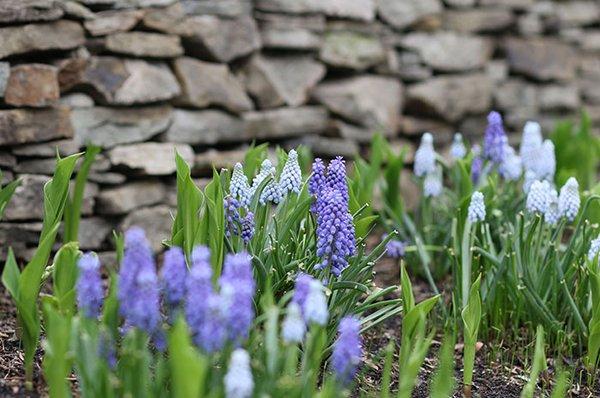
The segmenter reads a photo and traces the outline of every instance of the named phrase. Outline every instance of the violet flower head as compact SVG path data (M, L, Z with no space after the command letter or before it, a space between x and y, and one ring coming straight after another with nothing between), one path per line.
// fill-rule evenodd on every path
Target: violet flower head
M103 330L100 334L98 342L98 356L103 359L111 370L115 370L117 363L117 357L115 343L112 337L107 331Z
M452 144L450 150L450 154L453 160L463 159L466 155L467 151L465 146L463 142L463 138L461 133L455 133L454 135Z
M229 237L237 233L237 225L240 221L239 210L240 206L240 202L233 197L228 195L228 196L224 198L223 204L225 212L225 236Z
M104 291L100 271L100 262L98 257L94 252L89 252L82 255L77 262L79 273L76 285L77 301L78 307L85 317L95 319L100 315L102 305L104 298Z
M553 226L557 224L560 218L559 205L558 194L555 188L550 187L547 193L548 201L546 211L544 214L544 220L548 225Z
M300 308L305 322L309 324L313 322L322 326L326 324L328 317L328 312L327 301L322 283L311 276L307 274L302 273L297 276L292 302L297 304Z
M117 294L120 304L119 310L125 321L125 328L136 327L152 336L157 334L161 322L160 305L160 290L156 270L156 266L152 254L151 248L143 230L133 226L125 234L125 251L119 274L119 282Z
M323 162L320 158L315 158L315 159L312 165L312 173L308 183L308 190L310 195L314 196L318 195L325 183L325 176L326 170L325 166Z
M212 270L210 262L210 253L207 247L199 246L192 251L192 265L186 283L186 296L185 311L186 321L189 326L194 344L208 353L214 352L222 348L225 342L226 332L220 297L214 292L212 284Z
M252 212L248 211L242 219L241 224L241 230L240 235L243 241L246 245L250 242L254 235L255 231L255 224L254 215Z
M224 378L225 392L226 398L249 398L252 396L254 388L254 383L250 363L250 356L245 350L238 348L232 353L227 372Z
M306 325L302 315L301 307L295 302L291 302L287 307L287 313L282 325L282 332L281 332L284 342L289 343L299 343L303 341L306 331Z
M254 307L253 300L255 292L255 282L252 273L251 256L246 252L242 252L237 254L229 254L225 256L223 272L219 280L221 299L221 307L225 316L226 327L228 338L233 342L238 344L248 337L249 330L254 318Z
M345 162L341 156L337 156L335 159L331 160L327 169L327 174L325 182L326 187L336 190L340 192L344 201L347 203L349 200L348 185L347 187Z
M180 247L174 246L165 252L161 274L162 287L164 294L164 300L170 310L173 310L182 304L185 298L185 285L188 273L185 256L183 251Z
M467 219L472 223L485 220L486 210L484 200L484 196L480 191L476 191L472 194L470 203L468 209Z
M550 186L547 181L541 181L537 180L532 183L526 199L526 210L531 213L538 213L542 215L546 213L548 205L549 195Z
M348 266L348 257L355 255L355 231L352 216L349 212L348 207L348 202L339 190L329 188L322 191L318 199L317 208L317 256L322 259L321 263L317 265L316 269L322 269L331 265L331 271L335 276L339 276L344 268Z
M360 323L358 319L352 316L345 316L340 322L338 329L339 336L334 344L332 356L332 364L337 380L343 385L347 385L351 383L357 372L361 362L362 352L362 340L360 334Z
M558 207L559 211L561 217L565 217L569 222L573 222L577 216L580 206L579 186L577 181L574 177L570 177L560 190Z
M300 166L298 160L298 153L293 149L289 151L287 160L283 168L280 178L279 184L284 196L291 192L298 194L300 191L302 182L302 178Z
M244 173L242 164L238 162L235 164L233 172L230 183L230 187L229 194L234 198L238 200L241 205L245 207L249 206L251 199L251 190L246 176Z
M496 164L499 165L503 162L505 146L508 145L508 140L503 125L502 116L497 112L493 111L487 116L488 124L486 128L484 139L484 154L485 158L489 159Z
M600 234L597 238L593 239L590 243L590 247L588 253L588 260L593 261L596 257L600 251Z
M542 145L542 138L541 127L538 122L528 121L525 125L523 131L520 149L520 154L524 168L527 170L531 169L536 161L536 153Z
M396 259L403 258L405 254L405 249L406 243L400 240L396 239L392 239L388 241L385 248L387 256ZM385 239L385 235L383 238Z
M427 174L423 182L423 193L425 197L435 197L440 196L443 190L442 171L441 167L437 166L434 172Z
M471 179L474 184L478 183L483 171L483 164L484 162L481 156L481 149L479 145L475 145L471 148L474 155L471 165Z
M436 167L436 153L433 146L433 136L427 132L423 134L421 140L420 145L415 153L414 162L414 174L419 177L422 177L426 175L434 172Z

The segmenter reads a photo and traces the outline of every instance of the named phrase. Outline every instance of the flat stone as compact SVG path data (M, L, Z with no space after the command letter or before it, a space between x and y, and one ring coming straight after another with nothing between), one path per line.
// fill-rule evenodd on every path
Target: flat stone
M6 104L16 106L45 107L56 103L60 96L57 75L57 68L53 66L42 64L22 64L11 68L9 77L4 95Z
M126 182L127 178L124 174L113 172L91 172L88 176L88 180L98 184L105 185L120 185Z
M3 39L0 49L0 59L8 56L28 53L30 52L50 50L66 50L71 49L83 44L85 40L83 29L77 22L62 20L50 23L34 24L0 28L0 35Z
M379 38L375 35L366 34L361 32L345 31L330 31L325 34L322 46L319 55L320 59L329 65L336 67L347 68L357 70L364 70L383 61L385 57L385 50Z
M404 154L404 158L403 159L405 163L414 163L414 157L416 150L416 146L413 142L406 139L396 139L389 142L392 152L396 154L400 154L403 150ZM436 130L436 139L439 134Z
M52 141L39 144L30 144L17 146L11 148L13 154L18 156L37 157L55 157L58 152L62 156L67 156L79 152L80 146L75 140L69 139L65 139L63 140Z
M446 72L462 71L482 68L491 57L493 50L492 43L488 40L473 36L453 33L451 32L440 32L435 34L419 33L413 33L406 35L402 41L403 46L416 52L420 55L424 63L430 66L434 69Z
M71 138L73 135L73 129L70 122L70 113L68 108L61 107L36 110L25 109L0 110L0 146L7 145L15 145L29 143L35 143L63 138Z
M307 55L294 55L272 56L254 55L243 70L244 81L248 91L257 101L261 108L268 108L285 105L298 106L306 103L310 92L319 81L324 77L326 70L323 65Z
M243 146L242 148L230 150L222 150L210 149L204 152L196 154L192 174L195 176L212 176L213 167L218 171L222 169L232 169L236 162L243 162L245 157L247 148Z
M586 51L595 52L600 52L600 30L586 30L584 35L583 33L580 43L581 48Z
M573 48L554 39L537 38L531 39L523 39L513 38L506 40L505 45L506 57L512 72L520 73L532 78L543 81L552 80L569 80L574 78L577 65L577 55Z
M500 83L504 81L508 78L508 65L505 60L499 59L501 60L492 60L486 64L485 69L487 75L496 83Z
M37 175L20 175L21 181L20 186L16 188L12 198L8 203L5 208L3 216L3 220L13 221L20 220L42 220L43 216L43 190L44 184L50 180L50 177Z
M444 3L451 7L464 8L473 6L476 2L476 0L444 0Z
M168 58L175 57L182 55L184 51L178 36L157 33L141 32L121 32L109 35L106 39L105 44L105 48L111 52L142 57Z
M5 185L14 180L15 177L13 172L8 170L0 170L1 171L0 182L1 185Z
M281 108L259 112L257 111L244 113L242 117L244 124L245 139L276 139L296 136L306 134L317 134L322 132L326 129L328 117L326 108L318 106L303 106L292 108Z
M58 19L63 16L63 11L58 1L50 0L2 0L2 5L0 8L0 23L19 23L37 21L49 21Z
M124 231L135 225L143 229L147 232L147 237L154 252L160 252L164 247L162 241L171 237L171 229L176 211L176 209L163 205L157 206L138 209L130 213L123 221L120 226L120 230Z
M1 99L4 95L6 87L10 74L10 64L7 62L0 62L0 97Z
M89 216L94 213L95 201L96 197L99 192L99 188L97 184L90 181L88 181L85 186L84 191L83 199L81 207L81 214L84 216ZM72 192L74 188L75 180L71 180L70 185L70 192Z
M237 113L253 109L252 102L244 90L243 86L231 72L227 65L206 62L197 60L187 57L183 57L174 61L174 70L182 86L182 95L178 97L178 102L183 105L202 108L212 105L221 106L232 112Z
M512 9L519 10L525 10L529 8L535 4L536 0L479 0L480 6L500 6Z
M111 10L96 13L96 18L90 21L86 21L84 25L87 31L93 36L102 36L113 33L120 32L125 32L133 29L144 16L144 11L140 10L121 10L117 11Z
M430 132L435 133L436 140L441 135L449 135L453 133L453 127L447 123L436 119L423 118L406 115L402 117L401 128L402 134L412 137L416 137L421 135L425 132Z
M88 108L94 106L94 100L89 96L83 93L70 93L72 94L67 94L63 96L59 99L60 104L67 106L71 108Z
M375 14L375 5L373 0L355 0L351 1L343 0L258 0L255 8L266 11L304 14L317 13L323 13L329 16L339 18L347 18L368 21L373 21Z
M443 24L446 29L458 32L466 33L481 32L495 32L504 30L511 26L515 21L513 14L509 9L497 7L497 8L488 7L490 8L477 8L461 10L448 10L443 13Z
M576 84L562 85L552 84L554 85L542 85L538 91L538 101L541 109L546 111L563 110L574 110L579 109L581 105L579 89Z
M96 18L96 16L90 9L74 0L65 0L60 3L60 5L63 10L65 15L79 20L92 20Z
M143 175L168 175L172 174L176 171L175 154L176 150L188 164L193 165L194 157L194 153L190 145L165 143L146 142L144 143L132 144L119 146L110 150L107 155L112 165L116 167L123 167Z
M378 10L378 14L381 19L395 28L399 29L403 29L419 22L425 18L437 15L442 12L442 3L438 0L377 0Z
M141 103L148 103L167 100L180 95L180 88L176 78L166 64L132 59L122 59L114 57L94 57L87 62L87 66L80 76L80 81L73 86L85 88L98 102L117 105L129 105Z
M429 79L433 74L432 68L423 64L419 55L413 52L404 51L398 55L399 69L398 74L403 81L414 82Z
M23 174L36 174L47 175L51 176L54 172L54 168L56 164L56 159L50 158L45 159L39 159L23 160L19 162L16 166L14 170L16 173Z
M113 229L113 225L103 218L97 217L90 217L88 218L82 218L79 227L78 236L79 248L82 250L95 250L100 249L109 237Z
M186 14L191 15L214 15L232 18L244 15L249 15L252 11L252 2L245 0L182 0L181 4Z
M193 111L181 109L175 109L173 113L173 121L166 133L163 135L162 140L167 142L186 143L194 145L214 145L220 143L243 141L245 137L243 133L244 127L242 120L239 118L218 110L211 110Z
M588 54L581 57L580 62L580 68L581 74L583 78L588 78L594 80L600 80L600 57L593 54Z
M102 190L97 198L97 202L96 209L98 214L107 215L116 215L125 214L137 208L161 203L166 198L166 186L159 181L140 181L126 184L117 187Z
M555 4L556 10L556 18L557 18L561 28L569 27L590 25L596 23L600 17L600 5L597 1L589 0L584 1L572 0L567 2L558 2Z
M520 109L528 109L532 114L536 114L539 108L538 101L538 95L536 86L523 80L523 79L512 78L498 85L494 91L494 107L505 112L510 113Z
M579 80L579 85L582 96L586 104L600 104L600 80L584 79Z
M366 75L323 82L315 88L313 95L317 101L326 106L332 113L340 115L348 120L366 127L386 130L392 133L397 131L400 120L400 113L403 102L403 85L395 79L371 75Z
M13 168L17 165L17 161L15 156L12 154L8 152L0 152L0 169L4 170L4 169L8 168L12 169Z
M72 124L75 131L75 140L82 145L89 142L104 148L110 148L117 145L144 141L166 130L170 126L172 112L169 106L151 106L138 108L115 108L97 107L73 109L71 115Z
M265 27L260 30L262 45L264 48L275 49L312 50L317 49L321 46L321 37L317 34L308 30L300 28L291 28L287 29L271 27Z
M465 75L452 75L435 77L427 81L410 86L407 92L407 108L420 115L436 115L453 122L470 113L483 113L488 111L491 104L492 82L483 72Z
M374 135L381 132L377 131L374 129L367 128L353 124L337 119L333 119L330 123L330 129L333 134L346 140L354 141L363 144L368 144L372 139ZM394 134L388 130L384 130L383 132L385 136L389 137Z
M336 138L313 135L304 137L299 142L300 144L308 146L314 155L327 158L333 158L337 156L342 156L346 158L353 158L358 154L360 149L357 143L351 140Z
M12 245L13 242L19 242L30 245L38 244L38 242L43 225L41 222L33 222L25 223L15 222L13 223L0 223L0 241L2 241L4 245Z

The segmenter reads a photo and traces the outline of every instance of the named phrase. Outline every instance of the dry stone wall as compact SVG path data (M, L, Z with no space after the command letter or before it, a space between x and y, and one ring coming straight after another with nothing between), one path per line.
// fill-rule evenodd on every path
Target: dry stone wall
M454 130L474 138L482 133L486 113L493 107L504 113L508 129L516 133L527 119L537 118L548 130L557 118L573 116L583 107L600 123L600 2L593 0L550 1L543 0L163 0L0 0L0 165L5 181L18 177L23 180L0 225L0 246L13 245L20 257L27 259L41 229L42 187L51 174L56 150L61 154L75 153L90 141L105 149L93 169L85 197L81 230L82 249L108 250L111 229L137 224L149 229L156 249L168 234L175 201L173 147L189 161L200 184L210 173L210 166L225 167L242 158L245 146L252 140L276 142L288 147L303 142L321 156L351 155L361 150L375 131L383 132L396 145L413 145L423 131L433 131L440 146L448 143Z

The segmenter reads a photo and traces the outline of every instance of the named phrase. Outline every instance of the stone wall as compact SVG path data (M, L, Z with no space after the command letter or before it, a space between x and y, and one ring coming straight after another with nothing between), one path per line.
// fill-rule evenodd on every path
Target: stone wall
M210 165L227 166L241 158L246 144L254 139L288 146L305 143L321 156L350 155L360 150L376 130L384 133L395 143L412 145L423 131L433 131L439 144L446 144L456 129L473 138L482 134L486 113L493 107L504 113L509 130L518 131L526 119L536 118L548 129L557 118L574 115L585 106L597 123L600 118L600 5L599 1L467 0L0 0L0 164L5 181L20 176L23 182L0 223L0 243L13 245L21 257L28 258L41 228L41 188L52 172L56 147L62 155L80 150L87 141L101 145L105 150L93 169L84 204L81 240L83 249L109 249L112 228L138 224L150 230L156 248L169 233L171 213L175 204L173 144L191 164L200 184L210 173Z

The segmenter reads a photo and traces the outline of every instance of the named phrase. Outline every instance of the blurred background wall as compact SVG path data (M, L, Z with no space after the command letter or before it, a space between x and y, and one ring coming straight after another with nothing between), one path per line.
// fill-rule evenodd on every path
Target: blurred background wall
M422 132L433 131L438 147L448 144L456 130L473 139L482 135L487 111L494 108L502 112L509 130L516 134L528 119L538 119L547 132L557 119L574 117L585 107L595 123L600 122L600 2L592 0L556 1L514 0L9 0L0 0L0 165L5 181L20 176L23 181L0 224L1 246L14 245L18 255L27 259L41 229L42 187L52 173L55 153L74 153L92 141L105 149L94 166L87 192L80 238L84 249L109 248L112 228L138 224L150 231L156 249L167 235L175 199L173 143L191 164L200 185L212 166L225 167L242 159L245 146L254 139L290 147L302 143L311 147L317 156L352 155L366 146L375 131L383 133L394 143L413 148Z

